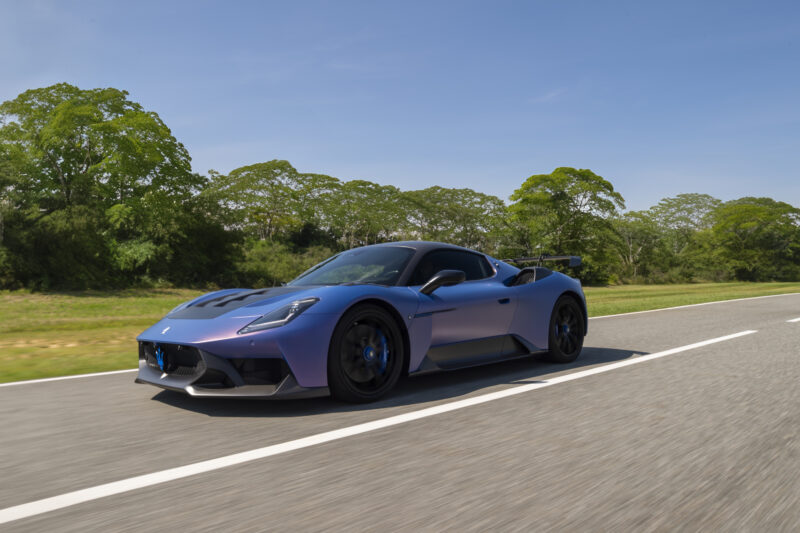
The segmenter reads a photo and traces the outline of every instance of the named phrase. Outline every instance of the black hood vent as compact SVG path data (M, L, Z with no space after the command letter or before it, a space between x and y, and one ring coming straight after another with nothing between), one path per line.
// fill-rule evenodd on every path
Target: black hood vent
M225 295L195 303L166 317L172 319L208 319L215 318L238 308L280 296L307 289L307 287L276 287L264 289L247 290Z

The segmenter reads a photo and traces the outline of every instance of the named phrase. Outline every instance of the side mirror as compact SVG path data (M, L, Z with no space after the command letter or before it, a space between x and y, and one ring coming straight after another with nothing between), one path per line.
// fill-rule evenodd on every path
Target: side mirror
M458 270L442 270L430 278L430 280L421 287L420 292L423 294L429 295L442 286L452 286L464 282L466 278L465 272Z

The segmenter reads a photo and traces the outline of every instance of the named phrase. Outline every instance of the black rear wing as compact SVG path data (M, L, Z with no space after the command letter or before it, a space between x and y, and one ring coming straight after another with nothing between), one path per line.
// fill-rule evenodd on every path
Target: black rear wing
M581 265L582 261L581 257L568 255L545 255L547 254L534 257L525 257L509 259L504 259L501 261L508 263L520 264L525 263L536 262L537 266L546 261L569 261L568 266L573 268Z

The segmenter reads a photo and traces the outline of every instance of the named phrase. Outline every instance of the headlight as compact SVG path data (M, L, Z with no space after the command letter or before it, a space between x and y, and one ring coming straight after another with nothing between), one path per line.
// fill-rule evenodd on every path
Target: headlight
M279 327L288 323L314 304L320 300L317 298L308 298L306 299L294 301L287 305L266 314L239 330L238 333L242 334Z

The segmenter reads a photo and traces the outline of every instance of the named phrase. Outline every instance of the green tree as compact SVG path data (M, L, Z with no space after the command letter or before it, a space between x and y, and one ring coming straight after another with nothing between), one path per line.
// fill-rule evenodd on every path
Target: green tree
M612 245L614 236L610 218L617 214L617 208L624 208L624 200L611 183L590 170L559 167L551 173L531 176L511 196L512 203L509 208L512 227L511 247L516 253L533 254L538 252L583 255L585 263L581 276L588 282L600 282L608 279L613 265L616 260Z
M711 215L713 223L708 236L706 252L729 277L747 281L792 280L800 279L800 209L786 203L767 198L746 197L721 204Z
M0 105L0 189L4 188L4 242L6 262L14 265L15 278L33 286L66 287L100 286L115 283L127 283L146 278L169 263L174 254L171 241L184 232L180 224L196 193L205 185L205 178L191 172L189 155L156 113L144 110L139 104L129 100L127 92L111 88L85 90L64 83L25 92Z
M330 213L332 206L332 196L339 190L341 183L338 179L323 175L299 173L287 160L273 160L237 168L226 175L211 170L210 184L203 194L217 203L228 214L226 219L229 225L244 230L262 240L272 240L278 237L286 239L294 233L301 232L309 223L318 228L331 226Z
M197 190L199 176L191 173L190 158L184 146L175 139L156 113L146 111L138 104L127 99L128 93L113 88L85 90L63 83L44 88L28 90L14 99L0 104L0 141L19 176L18 187L25 201L51 210L72 205L81 205L125 203L155 190L171 195L188 196Z
M6 147L0 145L0 249L3 245L4 225L4 221L13 207L11 195L15 181L12 168L13 167L6 153Z
M710 228L712 223L711 215L721 205L721 201L707 194L687 193L663 199L655 206L650 209L650 214L657 224L662 234L662 243L666 254L663 258L663 270L671 273L669 278L678 281L687 281L699 276L706 276L710 266L707 255L700 250L700 241L704 232Z
M310 267L333 255L334 251L328 248L316 246L309 247L301 252L294 251L289 245L275 241L255 240L246 245L244 256L237 265L237 269L241 272L246 283L257 286L275 286L289 281Z
M684 193L676 196L662 199L657 205L651 208L651 216L661 226L675 230L696 231L709 228L711 224L710 215L721 205L721 201L707 194L693 193Z
M353 180L341 184L329 197L324 208L331 230L343 247L348 248L402 238L405 236L403 229L406 224L407 202L401 192L395 186L386 186L363 180Z
M110 287L116 285L117 281L104 236L96 229L103 224L103 214L86 206L74 206L69 208L35 214L18 211L9 220L9 230L6 235L6 243L15 282L6 286L22 285L37 289L77 289Z
M403 193L408 200L408 232L416 238L451 243L492 253L497 247L497 242L503 229L507 208L501 199L466 188L456 189L434 186L421 190L410 191Z
M634 282L646 279L660 270L660 263L664 256L662 252L662 232L658 224L651 216L649 211L632 211L612 220L614 230L618 236L617 245L622 270L621 278Z
M253 233L262 240L272 240L276 234L297 223L293 202L293 186L296 182L298 174L296 170L288 161L273 160L268 162L259 163L238 168L225 175L212 172L210 185L206 193L212 196L229 210L237 227Z
M335 198L343 183L338 179L327 175L310 173L297 173L292 186L292 198L293 208L296 217L304 226L310 224L323 229L330 229L332 222L331 217Z

